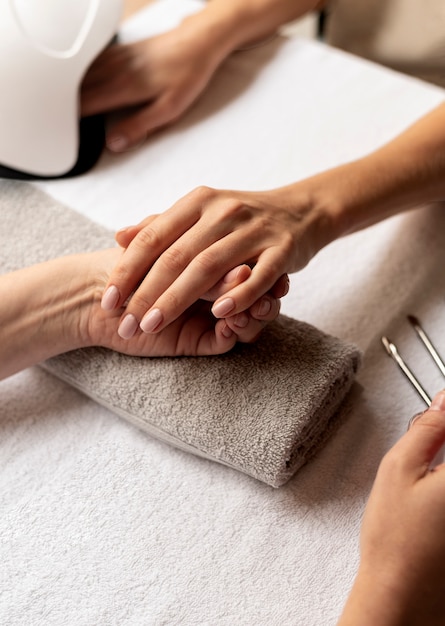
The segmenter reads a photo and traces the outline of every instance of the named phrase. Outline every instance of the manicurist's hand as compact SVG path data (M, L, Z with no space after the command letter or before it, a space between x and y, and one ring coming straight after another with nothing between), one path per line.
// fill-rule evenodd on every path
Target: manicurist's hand
M367 156L320 173L307 179L271 191L249 192L222 190L200 187L185 196L164 213L118 234L118 242L129 247L110 276L105 294L104 308L109 310L124 303L132 293L126 312L134 317L145 332L158 332L174 320L233 268L248 263L253 269L249 278L217 299L212 308L215 317L234 316L246 310L271 289L282 275L299 270L323 247L341 236L366 227L397 213L424 204L443 199L445 192L444 162L445 128L445 105L441 105L387 144Z
M160 331L172 322L237 265L247 264L254 268L248 278L219 296L212 308L213 314L220 319L234 316L248 310L269 291L276 298L284 294L276 290L276 284L283 280L283 275L301 268L325 242L319 222L324 220L318 210L311 210L311 200L305 191L291 201L286 188L270 192L253 193L217 190L203 187L193 191L164 213L118 234L117 239L122 246L127 247L120 261L111 273L103 299L103 309L109 311L121 306L132 296L126 308L126 314L139 323L142 330L149 333ZM124 316L122 324L127 325ZM138 327L133 323L134 332Z
M361 560L357 578L339 625L382 626L440 626L445 622L445 463L431 469L431 463L436 454L445 443L445 390L434 398L431 408L415 421L413 426L387 454L380 465L363 520L361 539Z

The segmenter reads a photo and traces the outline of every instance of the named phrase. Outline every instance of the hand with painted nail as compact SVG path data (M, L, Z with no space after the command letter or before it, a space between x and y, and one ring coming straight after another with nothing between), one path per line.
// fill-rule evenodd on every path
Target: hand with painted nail
M288 279L287 275L281 277L269 292L261 297L247 310L235 315L226 317L220 321L225 323L221 326L226 336L230 336L230 332L236 333L238 342L250 342L257 338L265 324L276 318L280 309L279 299L288 292ZM225 293L249 278L252 272L251 268L245 264L231 270L215 285L205 292L199 299L211 303ZM140 325L135 316L130 313L125 308L118 329L119 336L124 339L130 339L136 334L142 331L149 333L153 332ZM114 312L116 301L118 296L116 288L112 286L106 290L101 303L102 310L110 310ZM156 324L157 319L154 314L149 321Z
M203 187L197 189L183 198L164 214L149 218L137 226L119 232L117 238L119 244L126 248L121 261L112 272L103 299L103 310L112 310L128 301L126 312L134 323L138 323L144 332L157 332L166 326L216 284L235 266L247 264L253 267L250 276L217 298L212 308L213 314L220 319L242 314L268 293L278 297L274 289L278 281L286 282L286 274L301 268L324 243L322 229L318 228L319 214L302 203L295 208L290 206L286 188L269 192L254 193L215 190Z
M215 301L211 311L217 317L233 316L247 310L260 298L269 291L281 276L302 269L323 247L341 237L411 208L443 199L445 192L443 156L445 141L445 105L442 104L394 139L367 156L323 172L301 181L269 191L253 192L222 190L200 187L185 196L162 214L130 229L131 242L110 277L104 299L105 308L109 300L116 306L122 306L131 295L127 310L146 332L159 332L179 316L234 267L245 263L253 268L251 276ZM125 231L119 234L121 245L127 236Z
M269 295L266 308L258 302L259 309L248 315L246 320L216 320L210 311L211 302L204 300L194 303L172 324L156 335L137 332L129 339L124 339L117 333L123 310L118 308L111 313L105 313L100 306L100 296L111 270L122 254L122 250L114 249L63 257L0 276L0 294L4 294L0 308L0 379L63 352L87 346L101 346L127 354L139 356L183 356L215 355L229 351L237 341L252 342L261 331L265 323L279 315L279 301ZM241 280L252 271L248 267L240 267L228 284ZM225 283L213 288L216 295L228 287Z
M366 509L361 531L361 557L359 571L339 625L384 626L408 624L415 626L438 626L445 623L445 464L432 467L433 458L445 443L445 390L436 395L430 408L422 415L416 419L409 430L386 455L381 463Z

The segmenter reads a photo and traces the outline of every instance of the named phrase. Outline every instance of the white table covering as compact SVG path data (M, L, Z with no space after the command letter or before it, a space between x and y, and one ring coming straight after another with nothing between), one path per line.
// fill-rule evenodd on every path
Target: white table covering
M381 334L390 334L432 394L445 383L432 364L403 316L410 312L419 316L436 346L445 354L445 211L439 206L405 214L331 244L292 280L291 291L282 304L284 312L361 346L364 362L352 400L351 416L323 451L284 487L276 490L229 469L180 452L154 440L35 367L0 383L0 538L0 623L11 626L86 625L282 625L327 626L336 623L358 563L358 534L360 519L380 458L405 429L408 418L424 406L380 346ZM223 66L205 95L177 125L151 138L142 148L120 156L104 155L98 167L81 178L39 184L50 194L113 230L164 209L198 184L229 188L262 189L284 184L365 154L393 136L444 99L443 91L309 41L276 39L262 47L234 54ZM126 23L122 36L128 39L162 30L199 5L181 0L163 0Z

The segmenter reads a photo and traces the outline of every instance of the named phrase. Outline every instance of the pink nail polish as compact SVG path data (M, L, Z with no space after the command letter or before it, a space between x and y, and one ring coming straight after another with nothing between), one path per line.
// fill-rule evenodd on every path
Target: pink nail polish
M136 332L137 328L138 328L138 324L137 320L134 315L128 313L121 322L118 329L118 335L123 339L127 340L132 338Z
M113 152L121 152L127 149L128 145L128 140L124 136L118 135L120 136L115 136L108 138L106 144L108 149Z
M269 298L263 297L260 302L258 309L258 315L260 316L264 316L268 314L271 310L271 303Z
M233 332L228 325L225 325L221 332L224 337L228 339L229 338L234 334Z
M231 298L225 298L225 299L216 304L212 308L212 312L215 317L220 318L227 316L235 307L235 301Z
M248 315L244 312L242 312L235 316L234 321L235 326L239 328L244 328L248 325L249 319Z
M116 286L112 285L104 292L101 302L101 308L106 311L110 311L114 309L119 301L120 295L118 290Z
M158 309L154 309L146 314L140 323L140 327L143 332L147 333L151 333L155 331L158 326L162 323L163 319L162 312Z

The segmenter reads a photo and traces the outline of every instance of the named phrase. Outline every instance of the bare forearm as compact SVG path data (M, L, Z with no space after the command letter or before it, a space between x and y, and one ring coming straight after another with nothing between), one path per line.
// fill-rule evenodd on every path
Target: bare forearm
M222 59L238 48L274 33L280 26L322 6L323 2L319 0L244 0L210 0L203 10L185 19L181 27L190 31L197 39L202 38L211 44L212 55L218 52Z
M93 293L86 281L87 274L80 268L78 263L73 263L73 257L66 257L0 276L0 379L57 354L82 346L82 311L91 303Z
M350 163L337 167L285 188L279 191L291 204L293 196L299 200L302 191L307 193L310 205L322 218L326 226L322 235L322 246L339 237L366 227L405 210L425 204L445 199L445 104L442 104L385 146L367 156Z

